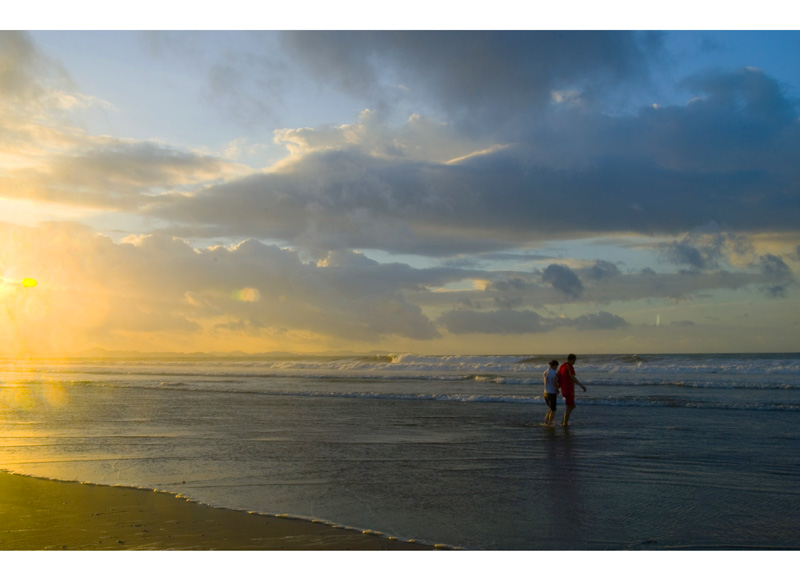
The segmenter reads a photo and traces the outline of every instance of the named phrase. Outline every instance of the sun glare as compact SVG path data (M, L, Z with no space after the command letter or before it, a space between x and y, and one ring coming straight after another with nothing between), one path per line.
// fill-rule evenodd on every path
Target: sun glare
M38 374L33 374L34 378L28 378L24 380L24 385L13 385L0 390L0 410L5 409L17 411L23 411L41 408L61 408L67 405L69 398L63 384L57 381L43 378Z
M238 301L243 302L257 302L260 298L260 294L259 290L251 287L246 287L246 288L235 290L231 293L231 298Z

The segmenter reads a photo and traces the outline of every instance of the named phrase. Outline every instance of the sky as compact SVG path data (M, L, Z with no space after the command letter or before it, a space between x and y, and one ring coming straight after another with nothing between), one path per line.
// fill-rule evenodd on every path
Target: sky
M386 352L504 354L800 351L798 281L800 255L800 32L770 30L606 29L527 26L521 29L434 28L301 28L265 19L226 31L204 21L189 31L158 22L154 28L26 26L0 33L0 304L0 354L24 355L114 351L293 353Z

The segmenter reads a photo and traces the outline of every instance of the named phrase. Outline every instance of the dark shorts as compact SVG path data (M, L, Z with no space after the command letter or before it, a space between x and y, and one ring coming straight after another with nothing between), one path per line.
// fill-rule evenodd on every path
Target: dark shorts
M557 394L545 393L545 401L550 409L550 410L555 412L557 408Z

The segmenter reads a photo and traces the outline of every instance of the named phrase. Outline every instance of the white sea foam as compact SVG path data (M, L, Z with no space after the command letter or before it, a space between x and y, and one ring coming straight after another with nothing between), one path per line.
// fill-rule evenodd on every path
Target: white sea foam
M303 377L311 379L341 378L351 380L415 379L422 381L508 385L539 385L547 363L554 356L482 355L451 355L382 354L338 357L302 356L290 358L189 358L182 360L144 359L130 360L78 360L61 364L45 360L28 362L22 366L12 361L0 362L4 375L3 384L54 381L71 386L90 385L105 381L111 384L151 385L155 379L160 387L197 389L199 380L225 379L225 386L241 385L251 387L260 379L280 377ZM634 355L580 355L576 368L580 380L595 386L678 386L707 389L739 388L752 389L800 389L800 354L680 354Z

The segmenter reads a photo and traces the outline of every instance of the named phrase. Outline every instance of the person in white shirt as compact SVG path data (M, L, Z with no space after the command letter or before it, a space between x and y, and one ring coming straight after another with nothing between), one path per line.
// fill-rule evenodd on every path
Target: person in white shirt
M543 378L545 387L544 394L545 400L549 408L545 418L545 424L552 427L554 417L557 407L557 395L559 391L558 372L558 367L559 363L556 359L549 362L549 368L543 374Z

